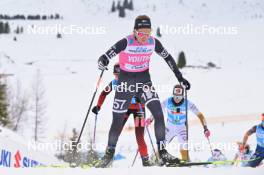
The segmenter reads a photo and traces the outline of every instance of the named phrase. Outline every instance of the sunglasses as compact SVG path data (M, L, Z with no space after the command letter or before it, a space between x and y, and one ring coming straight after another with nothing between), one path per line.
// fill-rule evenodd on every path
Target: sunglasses
M143 32L135 31L136 33L139 37L148 36L151 34L149 33Z
M174 95L174 98L178 100L182 100L183 98L183 96L179 95Z

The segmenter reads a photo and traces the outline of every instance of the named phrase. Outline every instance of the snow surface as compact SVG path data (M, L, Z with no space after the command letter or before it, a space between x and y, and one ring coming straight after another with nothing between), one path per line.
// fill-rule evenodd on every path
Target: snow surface
M250 174L254 175L258 175L262 174L261 169L239 168L218 168L216 172L215 169L201 168L165 168L153 167L151 168L122 168L100 169L95 169L97 168L89 169L51 169L47 168L33 169L20 169L19 172L22 174L66 174L91 175L99 175L106 174L110 175L121 174L127 175L138 174L174 174L195 175L201 175L206 174L221 175L225 174L226 175L231 175L235 174L246 175ZM2 171L7 175L12 175L18 172L19 171L16 169L3 169Z
M104 33L85 35L78 34L64 35L62 39L56 39L56 34L44 35L37 35L29 34L17 35L17 43L12 40L15 35L0 35L0 66L1 72L15 74L7 80L14 87L18 78L22 83L22 87L30 94L33 80L37 70L39 69L43 77L46 94L48 125L46 133L46 141L52 142L65 128L69 135L73 127L80 128L86 114L94 89L95 83L100 73L97 69L97 58L117 41L132 32L134 16L145 13L151 16L155 34L156 27L160 25L168 25L172 27L190 24L197 26L201 25L235 27L239 30L237 35L202 35L164 34L160 40L170 53L176 58L181 49L185 52L188 65L205 65L209 62L213 62L222 69L211 69L207 70L186 68L182 70L183 74L191 83L192 87L189 93L189 97L205 115L209 120L208 125L212 132L212 142L236 142L242 139L244 132L259 121L259 114L263 112L264 86L263 76L264 72L263 50L264 30L264 2L260 0L241 1L237 0L217 0L213 1L207 0L183 0L183 4L173 0L164 1L156 0L148 0L144 1L134 0L135 12L128 12L125 19L118 18L116 13L108 13L113 1L79 0L17 0L1 0L0 5L0 13L15 14L19 13L28 14L38 13L43 14L59 13L63 16L63 20L53 21L12 21L12 26L21 25L26 28L33 24L37 26L52 26L58 24L65 26L76 25L90 27L94 29L103 28ZM177 81L167 65L158 55L154 54L152 58L150 72L155 86L162 84L173 86ZM97 142L105 144L107 140L107 133L111 125L113 93L106 100L98 119L97 128ZM206 173L210 171L214 173L234 173L238 171L243 174L249 171L253 174L260 173L259 169L242 169L232 168L227 170L223 169L212 170L200 168L182 168L174 172L197 172ZM119 145L131 146L135 148L135 140L133 131L125 131L120 138ZM202 134L202 129L199 124L192 124L191 129L191 140L198 141L202 139L206 142ZM121 153L130 158L116 163L117 167L127 167L132 160L135 151L128 150ZM210 154L210 150L200 152L192 152L193 157L205 160ZM90 114L83 140L87 139L88 132L93 128L93 114ZM111 70L103 75L102 88L113 78ZM141 171L161 172L174 171L170 168L145 169ZM110 173L122 172L131 173L137 169L112 169ZM29 141L32 135L30 127L25 127L23 134ZM170 90L159 93L160 99L164 99L172 94ZM225 153L231 159L235 152L230 150ZM98 173L108 170L91 170L86 172ZM118 58L114 58L109 65L110 69ZM255 144L254 135L249 140L250 144ZM130 118L127 126L133 126L133 122ZM197 120L196 116L190 115L190 120ZM81 175L86 170L77 170ZM151 127L152 138L154 139L153 131ZM138 159L137 167L141 166ZM235 116L236 120L229 120Z

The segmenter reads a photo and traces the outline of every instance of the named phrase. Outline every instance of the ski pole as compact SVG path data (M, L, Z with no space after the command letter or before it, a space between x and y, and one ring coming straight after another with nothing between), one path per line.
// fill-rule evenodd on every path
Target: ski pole
M131 166L133 167L134 165L139 152L138 148L137 151L133 160L133 162Z
M153 142L148 128L149 127L145 126L146 129L151 143L152 148L156 158L156 161L158 164L159 160L157 154L156 154ZM139 108L142 113L144 113L144 112L141 105L139 103ZM144 116L145 118L145 113Z
M96 132L97 120L97 115L99 114L96 114L95 117L94 129L93 138L93 143L95 147Z
M207 136L208 143L210 147L210 150L213 158L213 151L210 140Z
M156 158L156 162L158 163L158 157L155 151L154 145L150 134L147 126L146 129L151 143L152 148Z
M96 86L95 91L93 94L92 99L89 106L86 116L81 129L76 145L76 147L74 147L73 154L72 158L71 159L70 164L72 164L76 154L78 145L80 141L82 134L88 118L93 102L98 89L104 72L104 70L102 70L97 82Z
M186 118L186 131L187 145L187 153L188 161L190 159L189 154L189 147L188 143L189 139L189 133L188 118L188 99L186 87L184 88L185 94L185 104Z

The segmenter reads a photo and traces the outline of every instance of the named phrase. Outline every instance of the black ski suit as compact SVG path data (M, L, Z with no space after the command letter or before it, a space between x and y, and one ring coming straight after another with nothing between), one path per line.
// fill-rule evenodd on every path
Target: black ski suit
M113 107L113 118L111 126L109 133L108 144L109 147L115 147L117 143L119 137L122 130L124 117L123 117L127 111L132 98L134 96L140 99L150 111L154 118L154 125L156 141L159 149L162 149L161 145L165 145L165 127L164 118L159 98L152 84L149 72L149 69L145 70L141 72L131 72L122 69L122 66L120 66L121 70L119 76L118 88L115 92L115 95ZM173 58L164 48L160 42L160 41L153 37L150 37L150 41L153 40L152 43L154 42L154 48L153 50L165 60L178 79L178 80L182 78L181 72L179 71ZM117 42L114 46L113 46L102 56L109 60L113 57L126 49L128 45L128 43L131 44L131 42L127 37ZM138 50L129 50L132 52L141 51L139 50L145 46L144 43L142 46L138 46L139 48ZM131 89L127 88L132 86L137 87L139 88ZM133 42L137 42L135 38Z

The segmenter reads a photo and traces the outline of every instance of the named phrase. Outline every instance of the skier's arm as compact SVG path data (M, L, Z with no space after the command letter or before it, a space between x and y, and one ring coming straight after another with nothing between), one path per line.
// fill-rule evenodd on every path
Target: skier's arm
M245 146L249 137L250 136L256 132L256 130L257 126L253 126L252 128L245 133L242 144L244 145L242 146Z
M200 112L197 116L199 119L203 127L206 127L207 125L204 115Z
M101 107L104 102L106 97L112 90L112 82L110 82L108 86L105 87L105 88L101 93L98 100L97 105L100 109Z
M127 45L127 40L128 39L124 38L122 39L115 44L101 56L99 58L98 63L99 69L104 70L105 70L108 64L109 64L109 60L118 54L122 51L125 50L125 49Z
M195 104L188 100L188 110L189 110L196 115L199 119L203 127L207 127L207 124L204 116L195 105Z
M155 52L159 55L166 61L170 68L174 73L178 80L181 82L180 80L182 79L182 75L177 66L174 59L173 58L162 45L160 41L159 40L155 38Z

